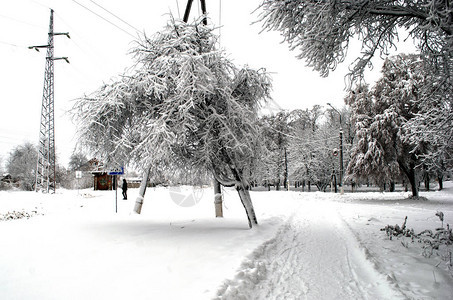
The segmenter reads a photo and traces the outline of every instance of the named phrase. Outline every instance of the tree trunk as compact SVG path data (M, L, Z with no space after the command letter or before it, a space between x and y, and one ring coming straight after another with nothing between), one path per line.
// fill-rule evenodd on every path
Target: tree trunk
M412 196L414 198L418 198L419 196L418 188L416 180L415 163L410 163L408 167L402 162L399 160L397 160L399 166L402 171L406 176L411 186Z
M439 187L439 191L443 189L443 175L438 175L438 181Z
M409 178L409 180L411 184L412 195L414 198L418 198L419 196L419 192L417 187L416 180L415 171L412 171L411 174L411 178Z
M253 206L248 188L249 184L242 179L242 173L235 168L234 165L230 165L230 169L232 174L234 178L235 183L234 184L239 195L241 202L243 205L246 212L247 217L249 225L249 228L252 228L253 226L258 224L257 220ZM219 174L215 173L215 169L213 169L213 173L216 178L222 185L227 186L232 186L232 180L222 176Z
M244 187L240 186L236 188L237 190L242 203L245 209L248 220L249 228L253 228L253 225L258 225L257 219L254 210L249 191Z
M395 192L395 183L396 182L392 181L390 183L390 192Z
M430 190L430 177L428 172L425 173L425 178L424 182L425 186L425 190L428 191Z
M148 168L144 171L143 175L139 191L139 195L137 197L135 205L133 211L138 214L142 213L141 212L143 202L145 193L146 191L148 180L151 168Z
M288 169L287 152L285 147L284 150L284 165L285 163L284 172L284 188L285 190L289 190L288 175Z
M223 217L223 202L222 195L221 186L220 182L216 179L214 177L213 181L215 198L214 204L215 202L215 216L218 217Z
M337 193L337 184L336 175L333 175L334 183L334 192Z

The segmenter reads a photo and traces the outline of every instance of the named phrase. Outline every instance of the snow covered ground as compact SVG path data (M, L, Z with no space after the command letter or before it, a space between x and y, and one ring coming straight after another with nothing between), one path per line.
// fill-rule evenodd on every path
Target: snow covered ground
M420 193L429 200L409 200L406 193L350 193L343 195L317 192L305 193L291 191L251 192L260 225L249 231L244 211L234 190L224 189L224 219L214 218L213 190L209 188L199 189L149 188L141 215L130 214L138 189L129 190L129 201L121 200L119 190L117 212L115 214L115 192L58 190L56 196L29 192L0 192L0 216L15 211L25 211L33 217L0 222L0 299L453 299L453 277L448 254L452 246L428 253L421 243L405 238L390 238L380 229L388 225L402 224L407 215L407 226L417 232L442 226L435 213L441 210L445 216L444 227L453 221L453 184L447 181L445 191Z

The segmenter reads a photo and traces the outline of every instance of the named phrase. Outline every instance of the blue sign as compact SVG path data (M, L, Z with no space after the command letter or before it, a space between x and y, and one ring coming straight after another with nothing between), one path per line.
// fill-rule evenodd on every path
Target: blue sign
M108 175L123 175L124 173L124 168L122 167L118 168L116 168L108 172Z

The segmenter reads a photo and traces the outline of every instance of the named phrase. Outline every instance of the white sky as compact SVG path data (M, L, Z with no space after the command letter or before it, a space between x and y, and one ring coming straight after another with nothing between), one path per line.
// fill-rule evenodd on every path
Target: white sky
M75 129L67 113L76 98L92 92L131 65L133 61L128 53L137 34L134 29L99 8L99 4L134 27L151 35L162 29L169 19L169 11L176 17L183 15L187 0L151 1L135 0L16 0L0 2L0 80L1 84L0 135L0 157L6 158L12 148L27 141L37 144L39 136L39 127L44 75L46 48L38 52L27 48L32 45L46 45L50 13L50 7L54 9L54 32L70 32L71 39L61 36L55 36L55 57L68 56L71 64L55 60L55 127L57 155L61 164L66 167L76 142L74 138ZM273 98L276 106L284 109L311 108L314 104L325 105L329 102L338 107L343 106L344 78L349 63L343 64L327 78L322 78L294 57L297 53L289 51L287 44L281 44L282 38L275 32L260 33L260 24L251 25L257 18L257 14L251 14L263 0L206 0L211 23L221 26L221 45L238 66L246 64L255 68L264 67L273 74ZM199 16L199 1L194 0L190 19ZM123 29L122 31L81 6L85 6ZM380 67L379 61L370 76L377 78ZM352 60L357 53L350 50Z

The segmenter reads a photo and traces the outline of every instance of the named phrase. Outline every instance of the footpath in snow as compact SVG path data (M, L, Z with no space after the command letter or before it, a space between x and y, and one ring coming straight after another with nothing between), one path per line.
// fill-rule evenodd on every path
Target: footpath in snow
M218 296L222 299L405 299L404 295L392 286L385 276L376 271L371 262L367 260L365 253L337 211L339 203L322 201L318 202L306 200L282 227L275 237L258 248L243 264L240 271L233 280L227 281L219 291Z

